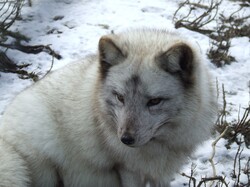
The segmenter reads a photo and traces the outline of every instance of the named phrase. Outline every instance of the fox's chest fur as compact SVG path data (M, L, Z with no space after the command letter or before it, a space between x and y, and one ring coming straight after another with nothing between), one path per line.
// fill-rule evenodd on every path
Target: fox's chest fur
M181 165L199 143L209 137L216 108L215 99L212 86L202 59L194 46L183 38L176 34L161 30L141 29L131 30L125 33L108 35L100 38L98 54L92 56L54 72L17 96L5 112L0 129L0 161L7 164L0 166L0 186L8 187L43 186L49 187L56 186L72 187L89 186L139 187L149 184L154 187L167 187L175 173L180 169Z

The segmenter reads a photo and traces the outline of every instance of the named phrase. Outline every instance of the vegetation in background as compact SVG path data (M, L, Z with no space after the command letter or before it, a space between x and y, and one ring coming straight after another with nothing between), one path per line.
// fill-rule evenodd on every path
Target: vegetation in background
M250 37L250 14L246 15L244 8L250 8L250 1L239 0L239 9L227 16L225 16L223 11L221 12L219 10L223 8L221 4L222 4L223 0L209 0L205 1L203 0L193 1L187 0L179 4L179 7L174 14L173 19L174 24L177 29L182 27L208 36L211 40L211 47L207 53L208 58L218 67L220 67L226 64L236 61L234 57L229 54L229 49L231 46L231 39L237 37ZM184 9L186 14L181 14Z
M61 59L61 56L55 52L47 45L34 45L36 46L23 45L22 42L29 42L30 38L24 35L17 31L12 31L11 28L15 21L22 19L21 14L21 10L24 4L24 0L5 0L0 2L0 59L0 72L10 73L14 73L18 74L20 78L25 79L31 79L37 81L39 76L33 72L29 72L25 70L30 64L25 64L19 65L10 58L7 54L8 49L17 50L26 53L37 54L41 52L45 52L52 56L52 63L51 68L53 64L53 58ZM31 1L29 1L29 5L31 6ZM50 68L49 72L52 69Z

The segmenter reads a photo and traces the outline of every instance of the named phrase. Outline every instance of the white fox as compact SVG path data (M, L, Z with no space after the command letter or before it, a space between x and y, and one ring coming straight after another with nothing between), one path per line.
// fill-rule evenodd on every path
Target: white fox
M156 187L168 187L173 176L180 168L185 160L192 152L197 145L209 137L216 111L216 99L209 76L200 54L194 45L177 34L163 30L145 29L133 29L117 34L111 34L100 38L98 54L87 57L83 60L69 65L52 73L18 95L4 113L0 128L0 187L60 187L98 187L141 187L147 184Z

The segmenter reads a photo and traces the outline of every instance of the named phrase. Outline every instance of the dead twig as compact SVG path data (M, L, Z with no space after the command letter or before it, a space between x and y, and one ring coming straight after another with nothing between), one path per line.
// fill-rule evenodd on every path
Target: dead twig
M0 43L0 46L5 47L9 49L13 49L21 51L25 53L37 54L43 52L47 53L52 56L56 58L57 59L61 59L62 57L61 55L52 50L49 46L50 45L42 45L26 46L22 45L19 43L15 43L14 45L12 44L6 44Z
M213 177L216 177L217 176L214 162L213 160L216 152L216 145L221 138L223 138L223 136L227 133L228 127L228 125L224 130L220 135L220 136L217 137L212 143L212 153L210 158L209 159L209 163L210 161L213 171Z
M204 183L214 181L212 182L217 181L218 181L225 185L227 187L228 187L228 185L225 180L226 179L221 176L216 176L216 177L202 178L200 182L198 183L197 187L202 187L200 186Z
M193 187L196 187L196 180L194 176L196 165L195 166L192 162L191 168L191 172L190 176L185 174L185 173L180 174L185 177L189 178L189 187L191 187L191 181L193 183Z
M18 17L19 17L23 3L23 0L14 1L6 0L1 2L0 3L1 7L0 10L2 13L0 15L1 20L0 23L0 32L5 31L3 30L8 30Z
M173 18L174 23L175 21L175 28L179 29L177 28L183 27L193 31L208 35L212 34L215 31L210 29L205 29L204 26L208 24L214 20L218 13L218 8L222 1L222 0L214 2L213 0L211 1L209 5L202 5L200 1L196 3L192 3L188 0L184 1L186 2L180 4L178 9L175 12ZM184 16L180 18L176 18L180 10L185 7L188 7L188 13ZM195 13L192 13L198 8L203 9L203 12L199 15L195 17L193 15L191 20L190 16L191 14L195 15Z
M10 59L8 57L3 51L0 51L0 72L10 73L14 73L18 74L19 77L23 79L32 79L33 81L37 81L38 79L38 75L32 72L30 73L22 69L28 67L30 64L17 65Z

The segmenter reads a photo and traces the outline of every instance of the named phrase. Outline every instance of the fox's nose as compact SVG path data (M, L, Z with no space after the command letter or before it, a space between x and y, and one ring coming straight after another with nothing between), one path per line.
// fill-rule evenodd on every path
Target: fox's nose
M122 143L126 144L127 145L132 145L136 142L135 141L134 137L131 136L133 135L126 133L122 135L121 139Z

